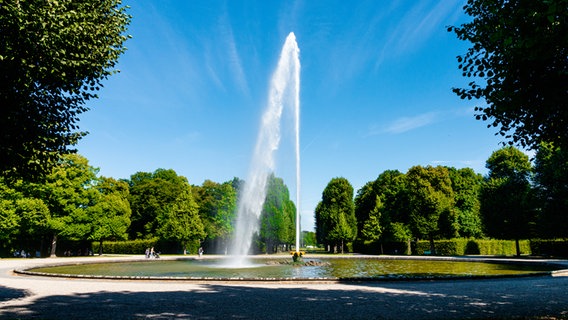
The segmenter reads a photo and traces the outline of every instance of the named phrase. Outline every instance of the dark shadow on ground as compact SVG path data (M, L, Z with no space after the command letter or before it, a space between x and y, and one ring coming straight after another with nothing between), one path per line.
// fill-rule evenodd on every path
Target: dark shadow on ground
M0 285L0 302L9 301L9 300L22 298L30 294L24 290L10 288Z
M539 278L428 282L380 283L369 283L346 285L344 289L326 290L324 286L307 285L303 288L265 288L242 285L202 285L199 290L178 291L168 292L101 292L85 294L51 296L38 299L23 308L7 306L0 308L0 318L85 319L134 319L138 318L161 319L340 319L559 319L568 319L568 278L539 277Z

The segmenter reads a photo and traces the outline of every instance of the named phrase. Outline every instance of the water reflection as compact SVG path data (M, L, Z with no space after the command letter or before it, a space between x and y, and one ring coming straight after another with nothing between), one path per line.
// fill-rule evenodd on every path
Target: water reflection
M250 264L245 266L228 266L223 259L219 260L206 259L200 260L158 260L139 262L93 263L77 265L38 268L31 271L76 275L126 276L155 277L215 278L264 279L302 279L319 278L334 279L357 278L436 277L455 276L511 275L550 271L554 267L543 265L526 265L516 264L454 261L377 259L348 259L344 258L324 259L309 259L317 265L307 266L292 265L288 259L276 259L272 260L262 259L252 259Z

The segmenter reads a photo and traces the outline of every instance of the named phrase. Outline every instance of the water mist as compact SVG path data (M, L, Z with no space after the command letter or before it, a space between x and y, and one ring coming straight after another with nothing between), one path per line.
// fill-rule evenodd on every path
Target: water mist
M299 139L300 127L299 123L300 109L299 93L300 89L300 71L299 50L294 33L290 33L286 39L275 71L271 79L266 109L263 115L248 175L239 199L235 235L231 253L234 258L233 265L241 265L245 263L245 257L249 252L254 234L259 231L259 219L265 200L269 175L274 172L275 166L274 155L279 146L280 140L280 124L282 112L285 106L293 108L295 125L296 183L296 252L300 247L300 168Z

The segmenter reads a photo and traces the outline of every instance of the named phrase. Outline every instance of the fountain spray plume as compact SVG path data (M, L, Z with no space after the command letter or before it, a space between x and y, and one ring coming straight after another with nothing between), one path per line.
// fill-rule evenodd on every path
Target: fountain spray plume
M259 231L259 219L265 200L269 175L274 172L275 166L274 155L279 146L280 140L280 120L285 103L294 109L296 156L296 250L299 251L300 219L299 215L300 209L300 176L299 135L299 108L300 72L299 49L293 32L288 35L282 49L276 69L272 76L266 109L263 115L249 172L239 199L236 225L235 238L231 252L234 257L233 265L242 265L245 261L245 257L249 252L254 234Z

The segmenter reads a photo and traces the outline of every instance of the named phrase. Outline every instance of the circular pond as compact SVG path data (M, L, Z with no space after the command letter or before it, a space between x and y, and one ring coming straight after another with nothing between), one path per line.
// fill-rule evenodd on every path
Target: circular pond
M232 267L227 265L227 259L163 259L122 262L72 264L41 267L27 270L24 272L50 276L140 279L218 280L246 280L250 281L283 280L369 280L392 279L421 279L500 276L547 274L560 268L557 266L539 263L524 263L516 261L480 261L461 259L394 259L372 258L321 258L305 259L303 265L291 264L291 259L279 258L252 258L248 267Z

